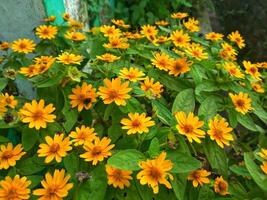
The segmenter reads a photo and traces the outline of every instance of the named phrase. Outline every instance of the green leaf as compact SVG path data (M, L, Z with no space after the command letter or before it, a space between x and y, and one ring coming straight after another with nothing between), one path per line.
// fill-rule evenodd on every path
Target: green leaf
M30 175L32 176L27 176L27 178L31 181L31 185L28 187L31 189L35 187L40 184L40 183L43 178L43 176L37 175Z
M125 150L121 150L117 152L111 157L109 158L107 163L110 165L120 169L127 170L136 170L140 169L139 164L138 166L139 161L146 159L145 158L145 157L141 152L136 150L137 149L129 149Z
M172 168L171 172L176 173L185 173L190 172L197 169L201 167L201 162L199 161L195 158L190 155L187 154L187 153L175 151L171 151L173 152L167 152L167 156L174 164L173 168Z
M220 147L213 141L208 140L203 144L204 150L204 152L213 170L215 170L215 168L218 172L219 173L226 177L227 177L228 173L228 163L226 154L224 150Z
M178 94L175 99L172 108L172 113L178 112L179 111L183 111L187 113L192 112L194 111L195 105L194 93L193 89L188 89L184 90L179 93Z
M266 175L263 175L259 170L259 168L255 163L252 158L252 157L251 153L246 152L245 154L244 152L244 158L245 164L247 168L247 169L251 175L253 179L256 183L262 190L267 191L267 179Z
M120 124L111 124L113 125L109 127L108 130L108 134L109 138L113 141L111 142L114 143L119 139L122 134L122 129Z
M218 84L217 86L216 82L212 81L203 81L201 84L197 85L196 89L195 90L195 94L199 96L200 94L201 96L201 92L205 91L207 92L218 91L219 89Z
M134 113L142 113L144 112L144 108L143 110L141 103L135 98L134 97L130 98L128 101L127 99L127 103L126 106L121 106L119 107L122 112L127 113L131 113L129 112Z
M65 121L63 125L67 133L68 132L69 132L75 124L77 122L78 116L78 112L76 108L72 109L69 101L68 95L70 92L71 88L66 88L63 92L65 102L63 107L62 112L63 113L65 117Z
M39 134L35 129L31 129L27 127L25 127L24 129L23 127L22 134L22 144L25 151L27 151L31 149L35 144L37 142L39 138Z
M73 199L82 200L104 200L105 195L107 187L107 180L105 170L105 168L103 164L99 164L94 170L89 173L90 177L87 181L81 184L81 186L76 188L76 194L77 196Z
M152 139L150 144L148 152L149 152L150 157L152 157L152 158L156 156L160 153L160 145L159 141L156 137Z
M5 137L0 135L0 143L5 143L9 142L9 139Z
M203 186L202 186L199 193L198 200L209 200L214 198L215 196L214 192L211 190L209 186L205 185Z
M244 166L233 165L228 168L233 172L238 175L240 175L244 177L250 177L250 175L248 171L245 166Z
M267 120L267 113L260 104L256 103L257 102L252 102L253 112L253 113L259 117L260 119Z
M237 118L237 112L231 109L227 110L229 122L231 127L234 128L236 127L238 123Z
M46 166L43 164L44 162L42 158L38 158L37 156L33 156L33 157L20 160L19 162L18 160L16 167L19 174L24 175L30 175L35 174L45 169Z
M8 79L4 78L0 78L0 92L5 88L8 83Z
M199 108L198 113L199 116L203 116L205 120L207 120L213 118L217 113L219 109L219 105L220 101L219 97L213 96L209 96L201 103Z
M178 174L174 176L174 180L171 180L171 184L176 197L177 197L178 200L184 200L186 185L187 187L187 178L188 174L186 173L184 174Z
M252 131L256 131L254 132L258 131L258 130L253 120L248 113L245 115L240 114L238 113L237 117L237 121L243 126L248 129Z
M68 173L73 177L75 176L75 175L79 170L79 154L78 156L76 152L72 152L66 156L63 160L64 165Z
M154 110L157 116L160 120L163 123L170 126L175 124L176 123L171 113L168 108L167 108L162 104L159 102L155 100L153 100L152 103L153 110Z

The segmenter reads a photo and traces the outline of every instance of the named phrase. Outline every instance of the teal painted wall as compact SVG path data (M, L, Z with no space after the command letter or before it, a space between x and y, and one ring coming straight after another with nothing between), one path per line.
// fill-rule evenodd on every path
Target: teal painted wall
M56 16L56 19L55 24L62 24L64 22L62 18L62 15L65 11L64 4L63 0L45 0L43 1L44 3L45 8L47 15L47 16L51 16L52 15Z

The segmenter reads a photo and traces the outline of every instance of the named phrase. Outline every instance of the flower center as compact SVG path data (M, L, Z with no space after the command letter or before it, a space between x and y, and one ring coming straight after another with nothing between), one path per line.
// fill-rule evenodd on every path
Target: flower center
M5 161L6 160L12 157L13 156L12 151L5 151L4 153L3 151L2 157Z
M7 199L17 199L18 198L17 189L13 186L11 186L8 192L8 193L7 197L8 195Z
M185 125L183 128L185 133L191 133L193 131L193 127L190 125Z
M49 34L49 30L48 29L44 29L42 33L42 34L47 35Z
M116 181L120 181L124 178L123 177L121 170L115 170L113 176Z
M110 90L109 94L109 98L112 99L114 99L118 97L118 94L116 90L112 89L113 90Z
M59 151L60 147L60 145L56 143L53 143L50 147L50 151L51 153L55 153Z
M242 99L239 99L239 101L238 99L236 103L238 107L244 107L245 103Z
M27 47L25 43L20 43L19 46L20 49L25 49Z
M222 139L223 131L219 129L214 129L214 137L215 135L218 139Z
M250 68L250 72L254 74L255 72L256 74L256 70L257 71L255 67L251 67L253 68Z
M139 120L136 119L132 121L132 126L136 128L140 126L141 124Z
M157 169L159 168L153 167L150 169L149 175L152 179L157 180L155 181L159 180L162 175L162 173Z
M32 119L33 117L34 121L37 121L42 119L43 117L43 112L40 110L39 110L34 113L33 114Z
M220 182L218 185L219 190L221 191L225 191L227 187L227 186L224 182Z
M93 148L92 151L92 155L94 156L98 156L102 153L102 149L98 146L97 146Z

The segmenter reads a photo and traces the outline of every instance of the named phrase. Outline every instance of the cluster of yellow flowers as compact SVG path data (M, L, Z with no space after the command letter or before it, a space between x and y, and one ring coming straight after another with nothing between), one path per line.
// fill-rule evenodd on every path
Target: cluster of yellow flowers
M170 25L169 21L161 20L152 25L143 25L140 31L129 32L130 26L122 20L112 20L113 25L105 25L84 32L82 24L70 18L66 12L63 17L69 27L62 33L61 29L51 23L56 19L52 16L44 20L48 24L37 26L35 33L40 39L51 42L59 37L66 39L72 46L72 50L63 50L54 55L39 55L34 58L31 64L19 68L17 72L36 84L39 80L38 77L50 78L48 73L54 70L59 65L63 65L65 71L61 73L62 79L55 81L56 87L63 88L71 86L70 92L66 95L65 100L70 106L70 111L76 110L78 114L91 111L97 103L114 105L120 108L128 106L130 100L136 97L140 97L149 102L160 101L162 96L168 96L168 88L149 73L146 69L156 69L162 74L177 80L176 78L193 79L186 77L193 67L204 61L218 59L212 66L215 70L221 70L221 74L226 74L244 88L248 88L260 94L265 92L263 84L263 75L259 72L267 68L267 63L252 63L248 61L242 61L243 68L237 64L238 46L239 50L246 46L243 38L238 31L230 33L227 37L229 41L224 41L224 34L212 32L205 34L205 39L196 38L196 32L200 31L200 22L193 18L189 18L187 13L178 12L171 15L172 20L179 20L173 31L166 28ZM115 144L110 137L98 134L94 127L82 122L77 122L67 131L46 134L40 142L37 152L37 157L44 157L44 164L62 163L63 159L72 151L77 150L79 156L91 166L97 165L113 155ZM185 112L182 108L173 112L173 116L176 120L174 126L169 129L186 137L190 145L194 142L199 143L210 139L205 138L206 135L222 149L238 138L234 134L234 130L228 123L224 113L217 114L210 118L204 120L193 112ZM49 102L41 96L37 99L22 101L6 92L0 95L0 117L8 125L12 120L18 123L27 124L29 128L34 129L38 132L42 129L46 130L49 125L59 121L61 109ZM141 185L147 185L152 188L154 193L158 193L160 183L169 189L173 188L170 182L174 179L172 170L176 164L168 157L168 147L165 148L157 156L138 162L139 170L135 176ZM118 116L120 128L128 135L135 136L142 140L141 136L149 133L152 128L156 126L162 116L150 113L152 109L150 105L146 105L146 111L142 112L137 111L125 112L127 116ZM65 173L64 169L55 169L53 173L47 172L41 183L42 188L33 190L33 195L43 196L39 199L62 199L68 196L69 190L73 188L74 184L69 182L71 176ZM12 178L8 175L0 183L0 199L29 199L31 181L24 177L17 175ZM227 106L237 112L242 118L254 111L251 95L247 90L228 90L224 95ZM17 161L28 155L23 149L22 144L7 143L0 146L0 169L8 169L15 166ZM108 185L122 189L129 187L134 174L133 170L120 169L109 164L105 164ZM33 40L27 39L19 39L11 43L5 42L0 43L0 50L7 51L11 48L14 53L27 54L37 52L39 44L35 44ZM129 51L132 46L138 46L142 52L144 48L149 48L149 55L141 55L145 57L147 63L142 67L137 67L134 60L128 61L135 63L120 67L116 67L116 63L125 60L124 53ZM87 41L89 36L102 37L104 52L89 59L79 48L81 43ZM187 177L194 187L210 184L210 171L204 166L200 169L191 171ZM222 195L229 195L228 183L220 174L216 174L212 183L215 193ZM85 65L90 65L90 69L103 73L99 81L83 78L83 71ZM267 175L267 150L263 148L259 155L265 160L261 166L262 171ZM219 50L215 53L210 50L210 45L215 47ZM163 27L168 30L165 34L159 35ZM137 41L142 39L145 44ZM161 46L169 50L164 50Z

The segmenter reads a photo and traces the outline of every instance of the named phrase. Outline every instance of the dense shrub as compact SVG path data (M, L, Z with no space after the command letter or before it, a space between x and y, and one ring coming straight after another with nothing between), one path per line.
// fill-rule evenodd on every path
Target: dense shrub
M154 25L144 25L137 31L130 32L130 26L119 20L112 20L113 25L104 25L84 32L82 24L69 18L69 14L63 14L66 24L62 26L52 25L53 17L46 18L46 24L36 28L35 33L41 39L37 44L29 39L19 39L10 43L2 42L0 47L2 51L0 88L2 92L0 100L0 130L1 134L0 165L1 172L0 199L35 199L41 196L45 199L150 199L223 199L259 199L266 199L267 181L267 150L266 127L267 118L265 89L266 63L255 63L237 60L238 51L245 46L244 40L237 30L226 36L218 33L208 33L202 38L199 34L199 22L185 13L174 13L165 21L159 21Z

